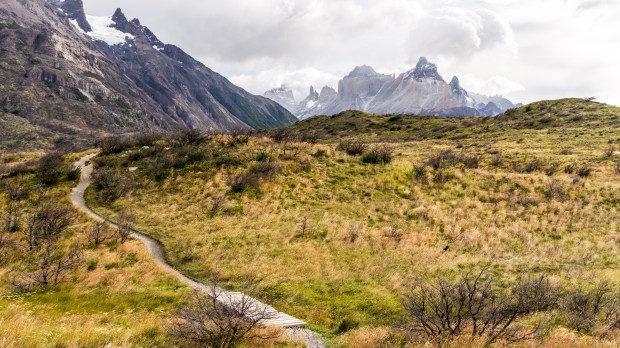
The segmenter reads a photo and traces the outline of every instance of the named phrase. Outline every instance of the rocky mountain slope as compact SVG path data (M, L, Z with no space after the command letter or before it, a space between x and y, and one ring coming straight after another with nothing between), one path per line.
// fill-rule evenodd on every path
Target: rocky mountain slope
M368 66L357 67L339 82L337 92L326 86L319 94L312 87L309 96L297 105L288 95L290 91L280 87L278 95L287 95L286 101L279 99L269 92L265 96L280 103L301 119L317 115L332 115L348 110L356 110L381 114L412 114L446 116L494 116L515 107L513 103L500 96L490 97L469 92L462 88L459 80L455 75L449 84L439 75L437 66L422 56L415 68L398 76L386 75L378 73L372 68Z
M105 134L148 130L177 129L186 127L216 130L224 130L237 127L264 128L285 126L297 120L285 108L266 98L252 95L192 58L178 47L162 43L151 31L136 19L128 21L120 9L110 18L85 15L81 0L3 0L0 6L0 109L4 123L24 124L53 132L57 143L73 143L77 139L88 139ZM5 141L12 134L1 134Z

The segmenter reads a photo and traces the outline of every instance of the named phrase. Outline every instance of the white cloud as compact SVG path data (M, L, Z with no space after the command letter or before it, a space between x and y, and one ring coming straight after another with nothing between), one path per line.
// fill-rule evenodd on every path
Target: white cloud
M297 70L273 69L261 71L257 73L237 75L230 78L231 82L244 87L251 91L266 91L275 87L285 86L293 90L295 99L299 102L309 95L309 86L313 86L319 91L324 85L332 86L337 85L338 81L342 76L339 76L323 72L313 68L306 68Z
M481 79L474 75L470 74L463 74L460 80L463 87L471 91L491 96L498 95L508 95L512 93L527 90L524 86L519 83L500 75L492 76L487 79Z
M494 12L489 10L471 10L453 7L446 7L433 11L416 22L412 28L408 45L411 61L415 61L420 55L429 55L433 57L468 59L473 55L492 48L503 46L516 55L518 50L512 29L508 23Z
M437 63L445 80L458 74L466 88L474 91L477 85L483 91L500 91L515 101L524 102L552 98L595 95L604 101L620 104L620 94L616 93L620 74L617 64L620 59L620 50L614 49L620 41L620 21L616 19L620 2L616 0L282 0L105 0L84 0L88 13L95 15L111 15L117 7L122 7L128 17L138 17L165 42L176 44L212 68L257 95L284 82L294 88L298 98L304 98L311 83L318 88L325 83L337 88L337 80L358 65L367 64L384 73L398 73L409 69L422 54Z

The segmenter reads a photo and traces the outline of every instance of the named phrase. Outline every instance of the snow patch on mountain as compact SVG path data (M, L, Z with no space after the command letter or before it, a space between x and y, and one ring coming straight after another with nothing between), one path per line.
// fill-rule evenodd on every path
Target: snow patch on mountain
M80 26L77 20L75 19L71 19L70 22L73 26L75 26L78 31L84 34L86 34L86 33Z
M136 38L132 34L125 33L113 27L116 23L112 19L112 17L102 17L86 15L86 19L92 28L92 31L85 33L96 41L102 41L111 46L122 44L127 42L128 39L132 39Z

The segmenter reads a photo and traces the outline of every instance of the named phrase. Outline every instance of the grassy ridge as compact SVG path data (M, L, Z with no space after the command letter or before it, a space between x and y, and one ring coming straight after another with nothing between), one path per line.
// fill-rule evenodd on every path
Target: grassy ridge
M323 333L337 333L359 325L369 327L393 324L402 316L400 297L412 277L426 277L437 272L448 275L491 263L493 271L508 281L523 272L545 272L561 283L601 276L615 282L620 281L619 218L617 214L620 180L617 170L618 153L606 154L612 147L618 146L618 108L576 99L534 103L496 118L438 118L400 115L382 116L351 112L329 117L317 117L292 125L289 132L319 135L320 145L253 138L246 143L225 137L215 137L198 145L159 144L98 158L98 171L115 171L130 179L131 185L117 200L102 201L101 191L89 190L88 199L100 214L112 216L123 209L135 212L141 228L163 241L172 263L190 276L207 281L218 270L230 287L242 289L245 277L262 277L265 299L280 309L306 320ZM396 158L388 165L370 165L334 149L338 141L349 138L390 143ZM429 163L444 151L480 158L476 166L464 161L434 168Z

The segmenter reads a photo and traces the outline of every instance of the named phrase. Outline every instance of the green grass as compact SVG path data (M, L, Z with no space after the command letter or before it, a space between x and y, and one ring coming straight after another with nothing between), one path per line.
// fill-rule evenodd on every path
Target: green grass
M157 268L140 242L130 241L122 246L114 242L96 248L83 246L83 261L64 283L48 288L25 293L18 290L11 283L12 276L21 269L27 257L20 249L10 251L6 260L0 264L0 346L7 347L75 346L104 346L108 344L119 347L141 346L158 347L170 347L173 343L162 328L165 322L184 300L189 290L172 277ZM4 180L14 185L20 182L30 187L31 196L25 200L16 202L22 211L24 220L33 206L37 193L34 188L36 181L32 173L24 173ZM63 180L53 187L41 191L45 199L62 206L70 206L68 195L73 182ZM79 216L75 223L63 237L67 243L84 241L83 231L91 227L86 217ZM36 155L25 154L1 155L9 162L22 162ZM0 184L0 215L4 214L6 206L10 202ZM103 265L117 262L121 267L107 270ZM67 164L84 154L67 155ZM11 238L19 243L23 235L20 231Z

